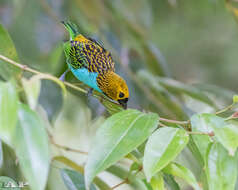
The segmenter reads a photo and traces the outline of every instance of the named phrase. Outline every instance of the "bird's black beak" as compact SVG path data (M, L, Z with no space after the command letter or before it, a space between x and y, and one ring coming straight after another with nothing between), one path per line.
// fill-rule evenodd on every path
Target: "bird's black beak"
M128 98L126 98L124 99L118 100L119 104L125 109L127 109L127 106Z

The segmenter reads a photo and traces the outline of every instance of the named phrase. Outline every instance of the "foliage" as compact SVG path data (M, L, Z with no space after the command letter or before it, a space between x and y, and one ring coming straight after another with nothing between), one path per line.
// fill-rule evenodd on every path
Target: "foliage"
M192 188L196 190L229 190L236 189L237 184L238 142L238 114L237 110L238 96L232 91L214 85L185 83L177 80L172 75L165 58L157 46L153 38L157 39L157 33L150 38L145 28L149 27L151 18L164 15L153 10L153 6L159 4L163 8L180 10L180 2L174 1L152 1L141 0L128 2L124 1L94 0L81 2L77 1L68 2L60 1L64 10L70 12L72 19L79 23L81 32L100 36L105 42L105 46L111 51L117 63L118 72L125 77L129 85L131 96L129 105L130 109L124 110L118 104L98 93L94 93L92 98L86 97L87 88L68 74L64 83L57 78L66 67L65 61L62 55L62 48L58 41L63 41L63 27L58 26L59 18L57 8L51 8L47 1L42 0L25 3L2 1L0 5L9 6L15 11L11 26L4 27L0 24L0 142L0 181L15 183L21 181L29 183L27 189L40 190L46 189L93 190L131 189L142 190L176 190ZM212 2L202 1L193 5L187 0L183 8L198 5L208 16ZM227 0L226 6L237 20L237 9L234 2ZM39 27L34 21L37 17L41 18L48 17L49 25ZM26 29L15 21L19 18L29 22L31 26ZM217 2L218 9L223 13L225 5ZM186 11L190 19L195 19L196 11L192 13ZM44 35L50 35L45 38L54 42L43 44ZM54 40L52 31L62 33ZM179 41L173 37L176 46ZM159 36L160 43L166 45ZM18 26L19 34L14 31ZM35 40L26 41L34 36ZM44 13L43 17L36 14ZM49 26L55 25L55 30ZM33 34L36 29L37 35ZM30 6L35 10L30 10Z

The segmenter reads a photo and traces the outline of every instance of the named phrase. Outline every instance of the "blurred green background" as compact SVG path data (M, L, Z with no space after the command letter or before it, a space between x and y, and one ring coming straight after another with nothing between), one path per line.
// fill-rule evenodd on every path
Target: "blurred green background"
M21 63L26 64L42 72L50 73L58 77L63 73L66 68L65 60L62 49L63 41L68 39L68 35L60 21L69 19L76 23L83 34L94 37L103 43L106 49L110 50L116 64L116 72L123 76L128 82L131 96L128 107L154 111L167 118L186 119L195 112L212 111L230 103L233 92L238 90L237 83L238 63L238 25L234 16L227 8L225 0L83 0L0 0L0 21L9 32L16 47ZM45 80L42 84L39 100L41 107L37 111L49 118L57 142L87 151L89 149L90 139L94 134L98 126L103 122L106 115L104 107L94 98L87 99L85 95L71 90L64 101L58 86ZM54 155L66 155L82 165L85 161L85 157L55 149ZM58 166L53 165L49 180L48 189L56 189L58 181L55 180L55 176L59 175L56 170ZM184 151L185 158L179 159L192 167L193 160ZM176 87L184 90L184 95L179 94L175 89L166 88L172 83ZM70 73L66 79L73 83L77 82ZM187 97L188 91L195 91L193 98ZM180 81L180 85L174 84L175 80L169 81L167 77ZM205 95L201 98L196 96L197 90ZM195 103L198 98L202 99L203 105ZM191 168L196 172L199 168ZM189 85L180 87L183 83ZM25 76L31 76L27 72Z

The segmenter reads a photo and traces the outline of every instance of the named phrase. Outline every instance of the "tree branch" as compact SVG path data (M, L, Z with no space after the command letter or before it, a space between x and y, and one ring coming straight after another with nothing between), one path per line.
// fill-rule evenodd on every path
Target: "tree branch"
M43 73L34 69L31 68L26 65L21 64L10 59L0 54L0 60L2 60L15 66L23 70L23 71L27 71L30 72L34 74L41 75L46 75L50 76L56 80L60 80L58 78L49 74L45 73ZM87 90L84 89L70 83L65 81L63 81L64 85L71 88L81 92L85 94L87 94ZM98 94L93 94L94 97L110 102L110 103L121 107L121 105L109 99L104 96L96 95Z

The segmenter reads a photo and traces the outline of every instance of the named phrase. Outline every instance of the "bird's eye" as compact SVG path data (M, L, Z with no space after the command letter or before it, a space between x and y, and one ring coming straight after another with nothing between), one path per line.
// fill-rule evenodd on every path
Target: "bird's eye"
M122 98L124 97L124 93L120 92L119 97Z

